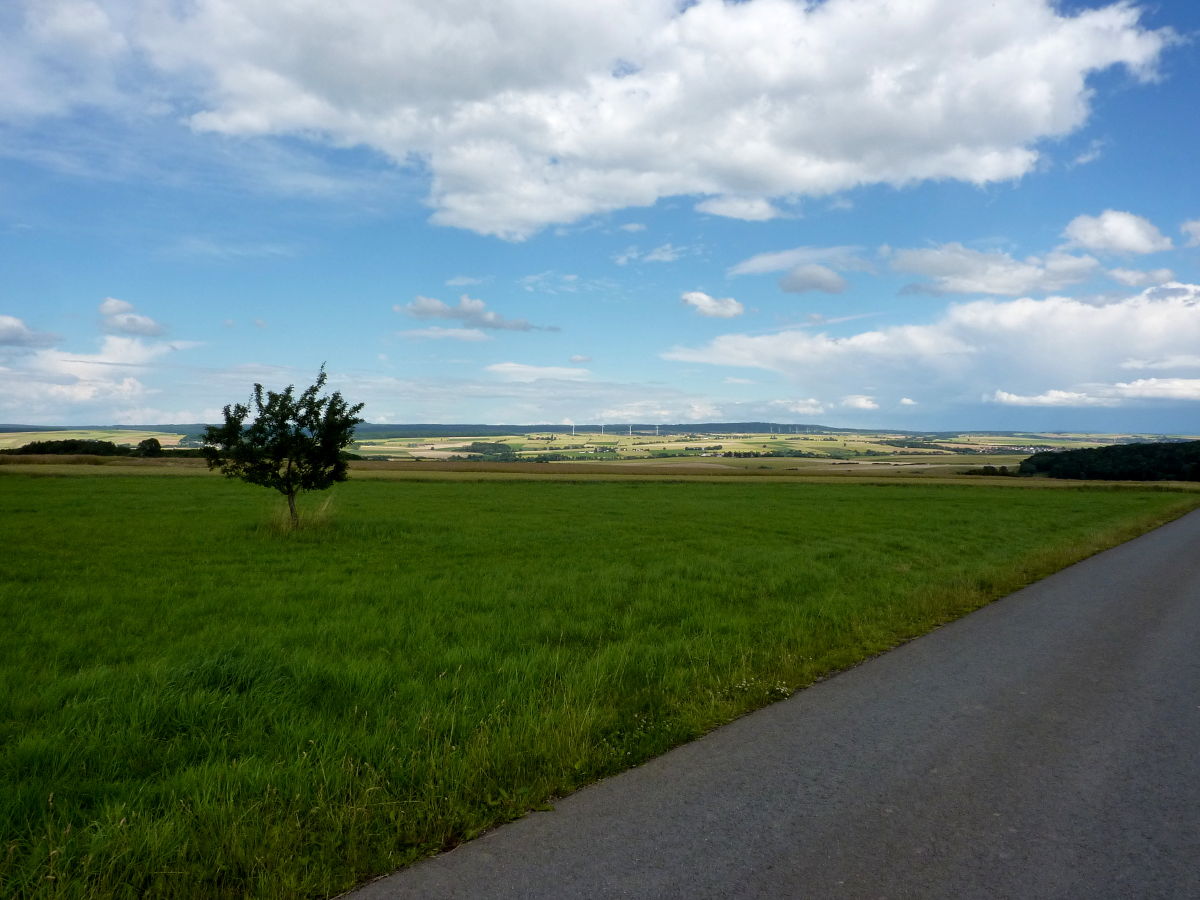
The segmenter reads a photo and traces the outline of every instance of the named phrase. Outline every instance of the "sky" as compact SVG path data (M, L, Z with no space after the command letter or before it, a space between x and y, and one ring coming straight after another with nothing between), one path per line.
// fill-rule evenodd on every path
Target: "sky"
M1200 433L1200 2L1107 2L1087 0L742 0L5 0L0 18L0 422L47 426L217 422L224 404L246 401L254 384L309 386L323 363L335 388L374 422L550 424L763 421L866 428Z

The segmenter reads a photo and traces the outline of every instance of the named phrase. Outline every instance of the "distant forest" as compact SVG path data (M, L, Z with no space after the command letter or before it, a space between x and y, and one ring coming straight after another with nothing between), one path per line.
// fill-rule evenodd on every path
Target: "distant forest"
M1036 453L1022 462L1019 470L1021 475L1042 475L1057 478L1089 480L1095 479L1149 481L1200 481L1200 441L1124 444L1094 448Z

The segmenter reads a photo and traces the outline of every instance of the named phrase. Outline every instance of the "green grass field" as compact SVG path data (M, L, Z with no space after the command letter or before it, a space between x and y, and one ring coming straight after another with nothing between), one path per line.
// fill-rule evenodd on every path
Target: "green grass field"
M156 431L145 431L114 428L110 429L64 429L49 431L17 432L0 432L0 449L18 448L31 442L68 440L73 439L106 441L135 447L140 441L150 438L158 439L163 446L175 446L182 436L176 433Z
M294 534L279 529L282 499L264 490L178 468L173 478L115 474L116 469L5 466L0 475L0 895L18 897L326 897L507 820L605 774L613 773L982 604L1044 574L1197 506L1197 494L1129 489L779 483L739 477L722 483L356 480L304 500L305 527Z

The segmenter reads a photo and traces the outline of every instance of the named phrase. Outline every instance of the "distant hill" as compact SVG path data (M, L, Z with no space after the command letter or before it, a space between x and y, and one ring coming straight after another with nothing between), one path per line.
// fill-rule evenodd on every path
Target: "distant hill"
M552 432L557 433L570 432L572 425L546 423L525 425L453 424L421 423L415 424L387 424L365 423L355 428L358 438L411 437L441 436L454 437L492 436ZM609 433L627 433L630 428L635 432L654 433L657 428L660 435L702 433L719 433L726 434L734 432L759 433L814 433L847 432L853 429L836 429L822 425L806 424L797 425L760 422L668 424L656 423L610 423L576 424L575 429L580 432L599 432L602 427Z
M875 435L886 433L932 442L948 440L966 434L982 437L1034 436L1034 431L993 431L976 429L915 431L883 428L844 428L812 423L801 424L753 421L754 422L650 423L607 422L575 425L576 431L587 433L599 432L602 426L610 434L626 432L631 428L636 433L665 435L750 433L755 434L854 434ZM483 437L537 433L565 433L571 430L572 425L559 423L524 424L436 423L363 423L356 428L358 439L422 437ZM0 433L97 430L120 430L177 433L198 440L206 427L205 423L155 423L118 425L38 425L0 424ZM1184 442L1192 439L1162 435L1140 435L1121 439L1121 443L1152 440L1158 442Z

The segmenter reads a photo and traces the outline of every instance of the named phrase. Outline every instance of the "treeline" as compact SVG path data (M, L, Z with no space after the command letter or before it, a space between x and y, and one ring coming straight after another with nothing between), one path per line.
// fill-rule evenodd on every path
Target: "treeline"
M135 447L119 445L109 441L85 439L72 439L35 441L14 449L0 450L0 452L9 455L84 455L110 457L151 457L168 456L190 458L202 457L202 451L197 448L171 449L163 448L157 438L149 438L142 441Z
M203 450L199 448L164 448L156 438L147 438L134 447L101 440L77 439L34 441L17 448L0 449L0 455L79 455L109 457L196 458L204 458ZM343 451L340 456L347 460L363 460L367 457Z
M779 450L756 451L725 451L720 455L725 458L825 458L825 454L816 453L808 451L788 449L777 449Z
M513 447L501 442L491 442L477 441L457 449L471 456L453 455L447 458L453 461L460 461L473 458L491 462L514 462L518 460L517 454Z
M1200 440L1178 443L1135 443L1083 449L1036 453L1022 462L1018 471L1023 475L1041 475L1058 478L1087 480L1094 479L1152 481L1200 481Z

